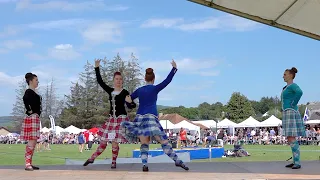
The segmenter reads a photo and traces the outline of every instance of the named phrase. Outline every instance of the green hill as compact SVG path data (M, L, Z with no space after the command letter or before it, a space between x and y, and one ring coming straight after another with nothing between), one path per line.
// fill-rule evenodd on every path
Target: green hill
M172 108L170 106L158 105L157 106L158 111L163 109L170 108Z
M13 117L11 116L0 116L0 127L3 126L1 127L6 127L12 125L13 121Z

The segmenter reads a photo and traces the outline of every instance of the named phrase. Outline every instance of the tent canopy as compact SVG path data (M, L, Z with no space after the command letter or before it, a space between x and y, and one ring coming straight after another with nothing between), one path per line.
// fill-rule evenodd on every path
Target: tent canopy
M320 4L318 0L252 0L187 0L189 1L203 5L209 7L231 14L245 18L268 25L274 27L305 36L313 39L320 40L320 23L317 23L317 18L320 17Z
M82 130L72 125L71 125L63 130L65 131L63 132L66 132L74 134L79 134L81 131Z
M216 122L213 120L201 120L199 121L192 121L192 122L197 124L198 123L203 125L209 128L215 127L214 128L216 127Z
M271 116L270 117L259 124L259 127L275 127L282 124L282 121L273 115Z
M222 128L235 127L237 124L233 122L226 118L224 119L220 122L219 121L217 126L218 128Z
M254 118L250 116L250 117L245 120L242 122L236 125L236 127L259 127L260 122L255 119Z
M172 124L170 120L160 120L160 122L161 126L165 129L174 129L175 127L173 123Z

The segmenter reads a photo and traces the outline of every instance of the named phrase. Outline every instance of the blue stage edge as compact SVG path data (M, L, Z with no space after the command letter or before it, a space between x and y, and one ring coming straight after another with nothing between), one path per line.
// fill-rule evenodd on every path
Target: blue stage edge
M187 148L183 149L175 149L173 150L177 153L181 153L188 152L190 153L190 160L203 159L209 159L210 157L209 148ZM211 150L211 158L221 158L224 154L224 148L218 147L212 147ZM155 149L149 150L149 157L153 157L158 156L164 154L163 150L160 147L159 149ZM133 150L133 158L140 158L140 150L136 149L138 150Z

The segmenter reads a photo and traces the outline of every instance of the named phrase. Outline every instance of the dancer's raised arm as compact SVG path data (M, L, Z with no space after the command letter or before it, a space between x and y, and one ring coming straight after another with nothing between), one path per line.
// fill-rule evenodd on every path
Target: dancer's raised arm
M101 60L99 59L95 59L95 71L98 84L109 94L111 94L111 93L113 90L113 88L112 88L105 83L104 82L101 76L100 72L100 68L99 68Z
M172 69L167 77L164 81L157 85L156 86L156 90L159 92L165 88L172 80L174 76L177 71L177 66L174 60L173 59L171 63L172 65Z

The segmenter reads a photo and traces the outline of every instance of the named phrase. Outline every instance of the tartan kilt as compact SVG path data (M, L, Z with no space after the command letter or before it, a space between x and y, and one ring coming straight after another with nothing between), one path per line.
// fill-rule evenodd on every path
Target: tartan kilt
M129 121L129 119L128 117L124 115L121 115L115 118L111 116L102 126L99 130L97 134L100 136L100 140L109 142L111 141L121 143L127 142L125 138L123 136L122 130L123 131L120 125L122 121ZM108 138L108 133L114 133L116 134L115 139L112 139Z
M133 142L137 140L139 136L147 136L151 137L158 136L163 140L167 140L168 138L161 125L158 119L155 115L151 114L139 115L138 113L135 118L133 122L126 121L121 123L121 126L126 129L125 130L124 135L126 139L130 142Z
M29 116L25 116L24 120L23 118L21 133L20 136L20 139L27 141L30 140L38 140L40 137L40 119L38 114L33 114Z
M296 137L303 136L301 137L306 137L306 132L304 122L299 112L292 109L287 109L282 112L282 126L284 134L283 135L287 137L289 136Z

